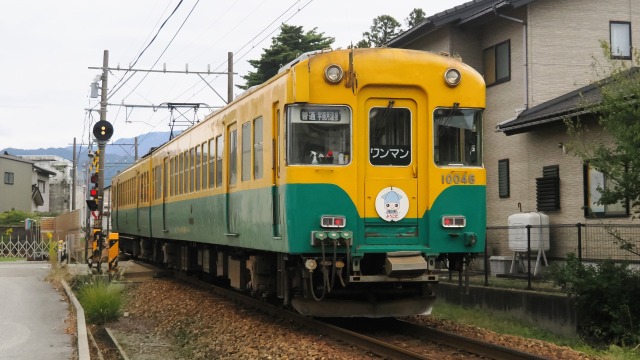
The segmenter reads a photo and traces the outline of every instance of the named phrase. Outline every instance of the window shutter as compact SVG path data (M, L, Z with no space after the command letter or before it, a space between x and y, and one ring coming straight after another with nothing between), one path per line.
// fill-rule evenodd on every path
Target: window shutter
M560 209L560 199L559 176L559 165L554 165L552 166L545 166L543 169L543 177L536 178L536 189L537 211L552 211Z
M499 160L498 167L498 178L499 198L506 198L510 197L510 184L509 163L509 159L503 159Z

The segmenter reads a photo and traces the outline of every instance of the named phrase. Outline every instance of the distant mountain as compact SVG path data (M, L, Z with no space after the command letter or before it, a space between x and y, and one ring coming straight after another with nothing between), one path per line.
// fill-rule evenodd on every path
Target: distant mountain
M109 186L111 182L111 178L115 175L133 164L135 155L135 138L123 138L111 142L106 146L105 167L105 186ZM20 149L14 148L7 148L0 150L0 154L6 152L12 155L51 155L58 156L73 161L73 146L61 148ZM161 146L169 140L170 132L153 132L138 136L137 144L138 146L138 159L147 154L152 148ZM78 152L77 156L78 162L78 177L85 178L81 173L89 161L86 146L78 147ZM94 144L92 151L97 150L97 145Z

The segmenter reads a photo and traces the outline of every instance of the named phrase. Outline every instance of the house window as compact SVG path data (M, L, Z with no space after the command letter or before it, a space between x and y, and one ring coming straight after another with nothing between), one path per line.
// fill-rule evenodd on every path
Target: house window
M510 40L508 40L483 50L483 62L484 78L487 86L502 83L510 80Z
M14 173L10 172L5 172L4 175L4 184L13 185L14 183Z
M631 24L627 22L610 21L610 31L611 59L622 59L631 60Z
M543 167L543 176L539 178L536 178L536 189L537 211L550 211L559 210L560 208L559 166L557 165Z
M592 167L587 163L584 168L585 194L585 217L604 217L627 216L629 215L628 208L628 201L625 199L612 204L599 204L603 189L613 189L614 182L607 178L604 174Z
M38 187L41 194L44 194L46 189L45 187L46 185L45 181L41 180L38 180Z
M498 178L499 198L510 198L510 184L509 163L509 159L503 159L498 161Z

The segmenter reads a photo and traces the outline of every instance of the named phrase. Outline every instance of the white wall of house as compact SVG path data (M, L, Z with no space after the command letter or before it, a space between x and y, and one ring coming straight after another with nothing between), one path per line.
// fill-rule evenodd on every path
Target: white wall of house
M473 20L458 28L455 20L402 47L426 50L438 53L442 51L461 56L463 61L483 73L483 50L508 40L510 44L510 79L505 82L488 86L484 129L484 161L487 172L487 226L505 226L509 215L522 211L536 211L536 178L541 177L544 166L558 165L560 177L560 210L547 212L552 224L571 224L603 221L584 217L584 164L582 159L574 155L563 146L569 143L566 127L561 123L548 124L543 128L509 136L495 130L497 124L514 118L522 111L571 92L607 75L606 69L608 62L602 52L600 41L610 41L610 21L631 22L632 48L640 48L640 3L636 0L535 0L524 6L499 13L507 17L487 16L483 24L473 27ZM498 188L498 161L502 159L509 159L510 175L510 197L500 199ZM608 137L596 126L586 133L584 140L590 142ZM630 217L604 219L605 222L629 223ZM507 243L501 243L495 251L505 252ZM633 66L633 61L624 60L627 66Z

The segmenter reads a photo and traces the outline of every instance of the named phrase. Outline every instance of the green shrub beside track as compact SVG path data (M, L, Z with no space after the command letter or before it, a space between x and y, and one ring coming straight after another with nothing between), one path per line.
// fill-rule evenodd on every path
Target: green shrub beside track
M94 324L102 325L108 322L117 320L120 315L123 303L122 287L117 284L111 284L106 280L97 278L87 283L80 284L76 292L79 301L84 309L87 321Z

